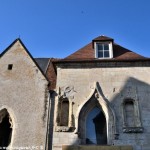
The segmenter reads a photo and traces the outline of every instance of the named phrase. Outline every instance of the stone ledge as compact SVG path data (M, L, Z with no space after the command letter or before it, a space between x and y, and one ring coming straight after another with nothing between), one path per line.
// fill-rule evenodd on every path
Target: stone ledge
M55 132L73 132L75 128L74 127L62 126L56 126L55 128Z
M144 131L143 127L123 127L123 132L126 133L142 133Z
M94 145L96 146L89 145L75 146L63 145L62 148L62 150L133 150L132 146L98 146Z

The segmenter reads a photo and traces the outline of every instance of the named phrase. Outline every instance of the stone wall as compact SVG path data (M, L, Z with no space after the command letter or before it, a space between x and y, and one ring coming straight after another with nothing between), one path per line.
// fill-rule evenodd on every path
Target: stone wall
M149 145L150 137L150 118L149 120L150 112L149 113L150 105L149 101L150 93L150 78L148 78L150 74L150 64L142 62L122 63L122 64L118 62L116 67L113 62L106 62L108 63L103 63L94 67L89 64L84 65L82 64L68 64L62 64L57 66L57 90L58 96L56 97L55 108L54 128L53 139L53 150L61 149L61 145L77 145L81 144L81 140L78 135L78 124L79 116L80 112L84 105L90 98L94 94L95 88L95 83L98 83L101 89L98 94L99 94L98 100L103 109L104 103L101 103L108 100L110 106L114 113L115 117L114 126L116 127L116 131L112 130L107 132L113 137L111 138L108 137L108 144L115 145L132 145L135 150L145 150L150 149L150 143ZM57 119L58 109L57 104L58 106L59 97L65 96L68 97L69 101L73 102L74 104L71 111L74 117L75 126L75 130L71 132L62 132L61 127L57 131ZM134 107L135 109L135 118L137 124L132 128L128 128L125 124L123 109L124 105L123 104L126 99L131 99L137 102ZM113 124L112 120L110 120L108 111L103 110L106 116L108 116L107 122L107 126L108 130L110 129L108 124ZM67 89L68 91L63 90ZM115 132L117 133L115 136Z
M48 101L49 97L47 88L48 82L34 62L32 58L29 55L29 54L22 45L19 40L12 45L0 59L0 110L6 108L12 120L13 127L12 128L12 137L11 142L9 146L13 148L16 147L36 147L34 146L41 147L45 148L46 139L47 119ZM10 64L12 65L12 68L7 69Z

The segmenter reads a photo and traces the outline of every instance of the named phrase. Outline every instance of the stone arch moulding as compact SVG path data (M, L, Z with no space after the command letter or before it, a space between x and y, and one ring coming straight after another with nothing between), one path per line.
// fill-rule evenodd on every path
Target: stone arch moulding
M106 119L107 129L107 144L112 145L114 139L118 139L118 135L119 135L117 131L116 124L116 116L114 111L111 105L111 104L104 95L102 90L98 82L96 82L94 87L92 89L91 93L88 98L86 102L80 107L77 116L78 114L77 118L78 118L76 123L77 127L75 133L78 134L78 135L81 140L81 144L85 144L85 132L86 132L84 128L85 126L85 119L87 115L94 107L99 105L99 106L102 110L104 114Z
M144 127L143 129L140 115L139 102L137 91L137 87L131 86L127 86L121 93L122 106L122 110L123 126L123 133L141 133L144 131ZM132 115L133 118L132 118L134 122L134 125L131 125L127 123L128 115L127 116L128 111L131 111L130 109L131 109L130 107L129 110L125 110L127 109L126 104L132 104ZM131 115L131 112L129 112L130 113Z
M15 125L14 123L14 119L12 115L13 114L11 110L11 109L8 108L8 107L4 107L4 106L0 108L0 128L2 128L3 132L2 136L4 133L5 135L4 131L3 127L4 127L3 123L6 123L6 120L8 124L7 124L9 128L10 131L8 137L9 135L8 139L7 139L8 140L7 144L5 143L7 145L4 145L6 147L12 147L12 145L14 137L13 138L14 134ZM5 137L5 139L1 138L1 140L2 140L6 140L6 139ZM3 145L1 145L1 147L3 146ZM7 131L8 133L8 130ZM2 141L0 143L3 144L1 143Z
M122 103L122 107L123 123L123 132L126 133L142 133L144 129L143 129L141 121L140 116L139 106L138 99L134 99L130 97L128 97L124 99ZM128 117L126 108L127 106L125 105L129 103L130 105L131 103L133 108L132 116L133 118L132 119L134 123L133 125L128 124L128 120L127 122ZM129 109L131 109L130 107ZM129 113L131 113L130 111Z

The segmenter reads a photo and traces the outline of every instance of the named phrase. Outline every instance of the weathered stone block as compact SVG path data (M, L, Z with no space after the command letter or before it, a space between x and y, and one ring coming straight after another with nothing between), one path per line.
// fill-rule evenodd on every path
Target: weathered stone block
M133 150L132 146L89 146L91 145L83 146L73 146L63 145L62 148L62 150Z
M150 145L143 145L142 148L142 150L150 150Z
M120 146L120 150L133 150L132 146Z

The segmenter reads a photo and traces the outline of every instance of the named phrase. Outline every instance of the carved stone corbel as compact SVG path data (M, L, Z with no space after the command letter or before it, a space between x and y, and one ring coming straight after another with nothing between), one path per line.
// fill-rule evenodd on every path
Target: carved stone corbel
M70 99L74 99L74 96L76 92L74 89L74 86L67 86L63 87L59 87L59 97L67 98Z

